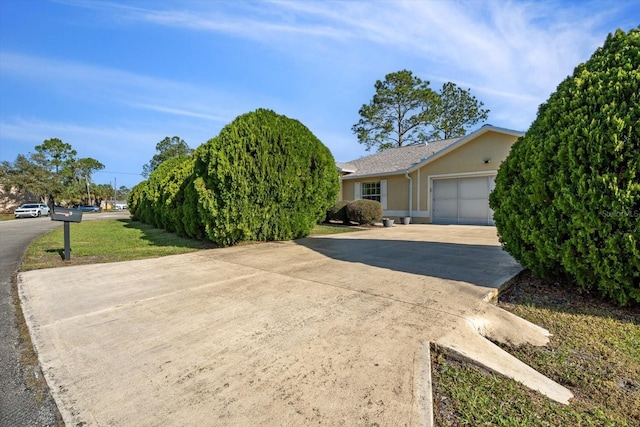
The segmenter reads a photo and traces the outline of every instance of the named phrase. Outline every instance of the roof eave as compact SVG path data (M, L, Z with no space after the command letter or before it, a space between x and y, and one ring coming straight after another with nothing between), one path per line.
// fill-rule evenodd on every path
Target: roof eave
M406 171L407 170L403 169L401 170L392 171L386 172L381 172L369 174L351 175L344 175L339 178L342 180L349 180L361 178L371 178L385 176L400 175L404 175Z
M357 171L354 169L350 169L337 167L338 172L347 173L345 174L354 173Z

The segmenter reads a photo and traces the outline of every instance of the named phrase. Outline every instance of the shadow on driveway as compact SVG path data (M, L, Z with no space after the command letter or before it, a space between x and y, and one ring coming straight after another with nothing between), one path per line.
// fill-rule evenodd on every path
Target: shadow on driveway
M464 282L485 287L497 287L503 284L505 276L515 275L521 268L517 262L499 246L491 245L469 244L423 241L335 238L320 237L297 240L297 243L333 259L356 263L414 274Z

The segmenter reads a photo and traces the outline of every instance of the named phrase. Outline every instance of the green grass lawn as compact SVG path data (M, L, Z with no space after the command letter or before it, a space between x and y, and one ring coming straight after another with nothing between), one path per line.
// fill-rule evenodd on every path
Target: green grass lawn
M638 308L620 308L600 301L594 296L564 284L536 279L523 272L509 292L500 298L499 306L547 329L554 335L546 347L523 346L517 347L501 345L505 350L572 391L575 396L569 405L558 404L514 381L458 361L435 349L432 356L432 364L436 426L640 426L640 313Z
M183 238L176 235L130 219L88 221L70 224L70 232L71 260L64 262L63 257L64 245L63 228L61 227L46 234L33 241L26 252L21 269L23 271L72 265L113 262L141 259L186 253L215 247L213 243ZM355 231L359 228L337 225L319 224L310 235L323 235Z

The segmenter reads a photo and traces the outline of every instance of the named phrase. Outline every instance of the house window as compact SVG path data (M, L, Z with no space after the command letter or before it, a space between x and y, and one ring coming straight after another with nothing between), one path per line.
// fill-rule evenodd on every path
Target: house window
M375 182L363 182L361 186L361 195L362 199L367 199L376 201L381 202L381 190L380 181Z

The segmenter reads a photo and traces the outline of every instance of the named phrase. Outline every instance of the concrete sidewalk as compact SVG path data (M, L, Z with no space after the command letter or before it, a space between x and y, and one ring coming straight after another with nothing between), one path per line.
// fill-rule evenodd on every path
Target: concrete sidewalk
M494 370L509 375L561 402L567 402L571 393L507 354L483 337L542 345L548 341L548 332L486 302L484 298L521 269L500 247L493 227L410 225L287 242L249 245L149 260L34 271L19 275L22 304L47 380L67 425L170 426L226 425L431 425L431 403L429 343L434 342L468 356Z

